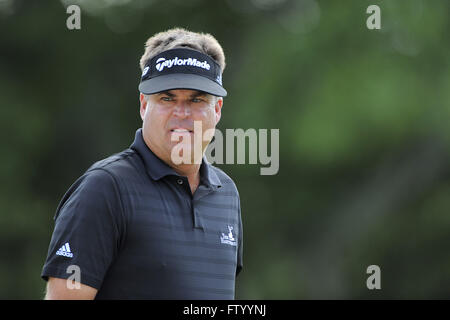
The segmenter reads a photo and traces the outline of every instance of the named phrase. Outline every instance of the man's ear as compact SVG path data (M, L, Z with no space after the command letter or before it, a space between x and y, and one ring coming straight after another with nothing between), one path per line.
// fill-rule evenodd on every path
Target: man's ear
M140 93L139 100L140 98L140 115L142 120L144 120L145 114L147 107L147 99L146 99L144 94Z
M221 97L219 97L215 105L215 117L216 119L215 124L217 125L220 120L221 116L221 111L223 104L223 98Z

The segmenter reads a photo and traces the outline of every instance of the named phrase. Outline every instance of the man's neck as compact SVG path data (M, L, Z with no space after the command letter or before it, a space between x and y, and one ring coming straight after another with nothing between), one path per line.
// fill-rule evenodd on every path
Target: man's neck
M186 176L188 179L190 188L193 195L198 186L200 182L200 175L199 171L200 169L201 163L175 165L171 160L170 157L166 159L164 156L164 152L160 150L155 146L152 145L151 142L146 140L143 134L143 139L149 149L160 159L168 165L177 173L182 176Z

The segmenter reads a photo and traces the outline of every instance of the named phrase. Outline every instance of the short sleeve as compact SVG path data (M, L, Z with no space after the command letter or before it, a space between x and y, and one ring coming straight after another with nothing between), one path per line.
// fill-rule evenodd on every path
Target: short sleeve
M55 225L41 277L46 281L49 277L53 277L66 279L72 275L71 269L67 269L73 265L79 267L80 273L80 283L99 289L110 265L117 254L123 228L123 208L121 202L119 190L112 175L103 169L95 169L86 173L75 182L65 195L58 207L55 217Z

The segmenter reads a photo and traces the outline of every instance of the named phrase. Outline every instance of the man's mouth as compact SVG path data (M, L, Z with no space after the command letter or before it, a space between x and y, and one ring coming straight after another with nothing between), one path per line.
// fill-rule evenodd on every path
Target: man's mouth
M172 132L185 133L193 133L193 130L191 130L183 128L175 128L177 129L173 129L169 130Z

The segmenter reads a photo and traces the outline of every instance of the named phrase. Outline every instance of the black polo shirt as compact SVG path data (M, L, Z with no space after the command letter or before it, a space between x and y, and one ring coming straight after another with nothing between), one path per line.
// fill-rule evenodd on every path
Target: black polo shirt
M234 182L224 172L208 163L204 157L200 169L200 184L192 196L187 178L179 175L151 151L144 142L140 128L130 148L94 164L70 187L58 206L55 217L55 226L42 274L43 278L53 277L66 279L72 275L73 269L67 269L71 264L80 267L80 282L98 289L96 299L234 299L236 275L242 267L242 225L239 195Z

